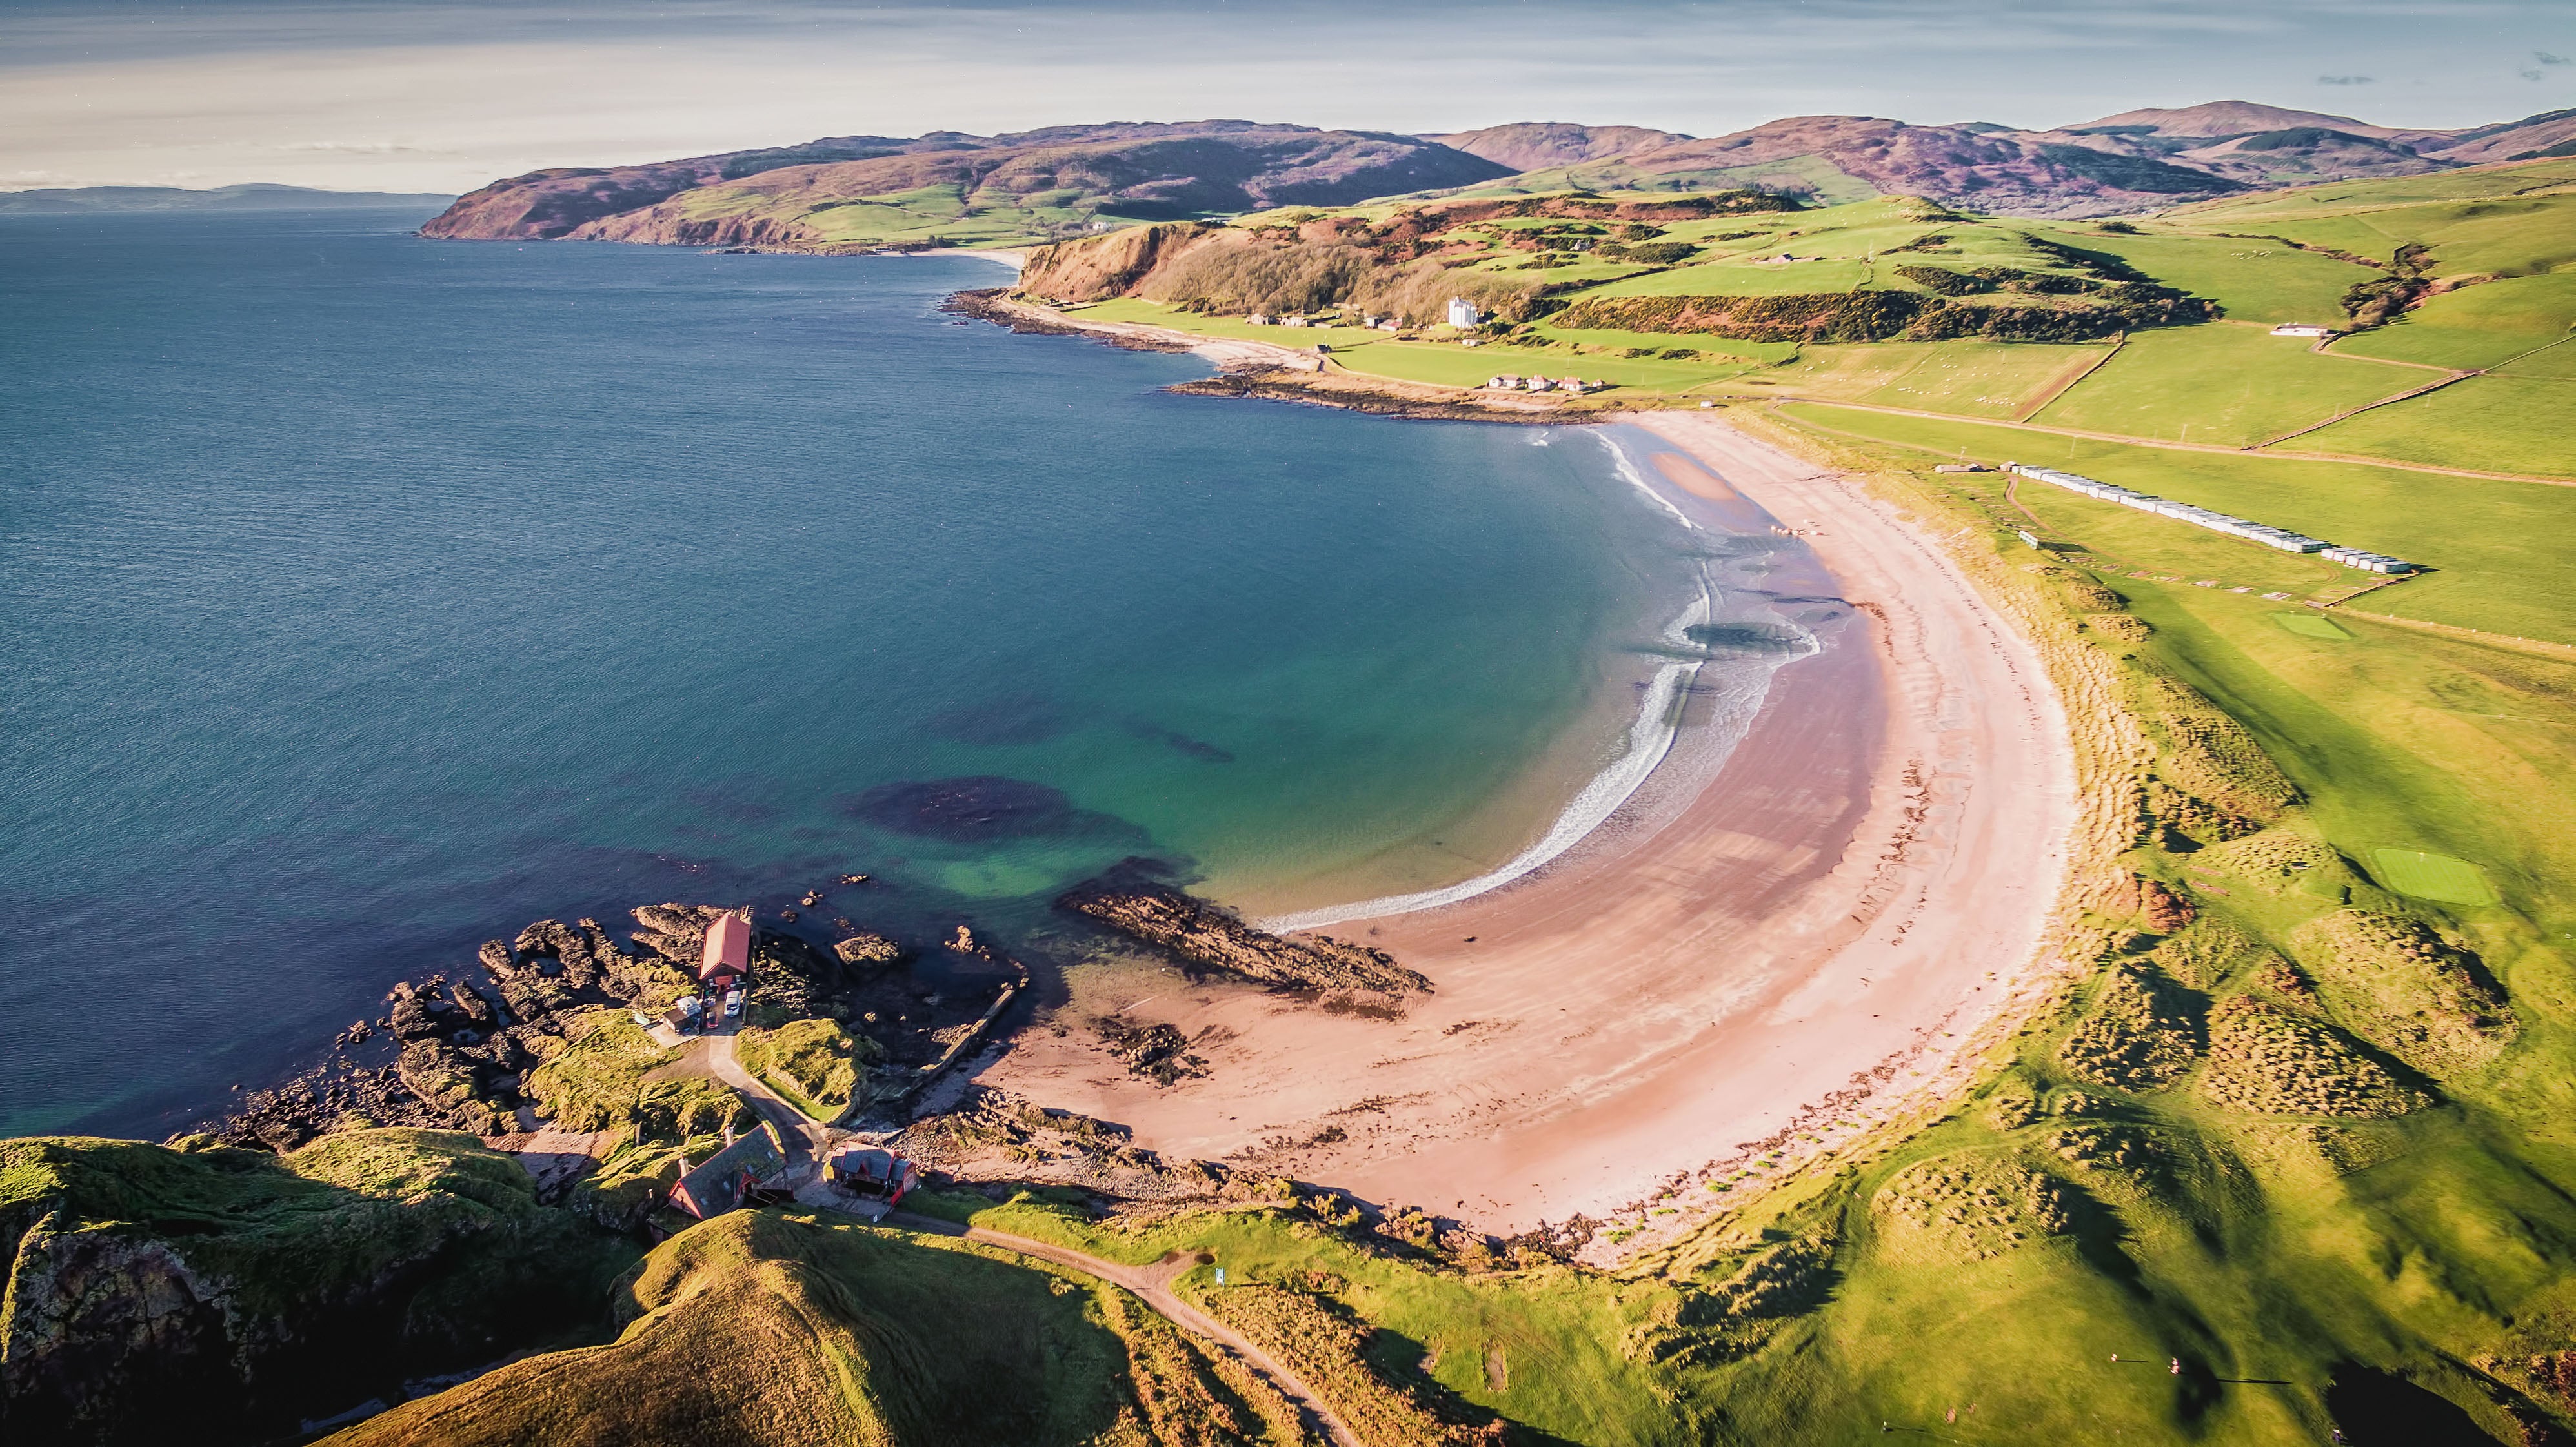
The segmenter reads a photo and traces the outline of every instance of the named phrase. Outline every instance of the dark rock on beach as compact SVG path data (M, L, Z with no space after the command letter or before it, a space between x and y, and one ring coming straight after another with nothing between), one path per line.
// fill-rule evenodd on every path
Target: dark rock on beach
M1382 951L1317 935L1291 939L1260 931L1224 909L1146 881L1094 880L1075 887L1056 901L1058 907L1087 916L1122 933L1168 951L1193 967L1293 990L1363 990L1391 994L1431 990L1431 982Z

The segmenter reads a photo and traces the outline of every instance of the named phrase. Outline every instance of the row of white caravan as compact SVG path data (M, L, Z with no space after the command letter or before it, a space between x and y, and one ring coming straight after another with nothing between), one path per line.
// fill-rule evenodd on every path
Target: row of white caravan
M2340 546L2316 538L2159 497L2060 470L2007 462L2004 471L2103 500L2168 517L2291 553L2314 554L2352 568L2382 574L2398 574L2416 571L2418 564L2356 548Z

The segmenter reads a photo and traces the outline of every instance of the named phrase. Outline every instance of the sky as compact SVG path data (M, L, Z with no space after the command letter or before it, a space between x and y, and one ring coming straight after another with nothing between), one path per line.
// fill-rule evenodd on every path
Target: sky
M1239 118L1340 128L1433 133L1529 119L1644 125L1707 137L1790 115L1836 113L2047 128L2141 107L2243 99L2409 127L2463 127L2576 105L2576 4L2561 0L1713 0L1679 5L1603 0L1123 0L1090 4L475 3L471 0L0 2L0 189L111 184L203 186L268 181L336 189L453 193L542 166L619 164L853 134L986 133L1081 122Z

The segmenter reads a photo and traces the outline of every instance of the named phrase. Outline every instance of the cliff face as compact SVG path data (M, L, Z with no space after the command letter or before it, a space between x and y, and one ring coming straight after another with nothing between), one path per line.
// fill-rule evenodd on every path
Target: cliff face
M804 249L864 241L876 234L854 228L862 215L904 231L907 211L923 224L995 214L1006 232L1079 230L1095 212L1133 220L1175 219L1202 212L1238 212L1285 204L1338 205L1411 190L1457 186L1510 174L1511 168L1417 137L1217 121L1178 124L1065 127L989 138L943 133L903 142L869 136L613 169L543 171L494 183L465 197L422 229L429 236L495 239L592 239L689 244L749 244Z
M57 1206L20 1237L8 1284L6 1334L0 1345L7 1381L0 1393L0 1421L72 1439L113 1440L138 1396L191 1396L224 1389L231 1364L233 1335L225 1307L226 1283L203 1279L166 1243L80 1222Z
M375 1395L395 1399L404 1378L473 1366L577 1319L632 1253L562 1212L538 1206L525 1171L466 1136L406 1130L346 1131L287 1157L200 1144L192 1150L72 1137L0 1142L0 1247L10 1251L8 1290L0 1314L0 1438L30 1443L249 1442L292 1434L300 1421L331 1416Z
M1105 236L1038 248L1029 255L1020 279L1020 288L1031 295L1063 300L1093 300L1127 294L1157 267L1214 229L1194 223L1167 223L1125 229Z

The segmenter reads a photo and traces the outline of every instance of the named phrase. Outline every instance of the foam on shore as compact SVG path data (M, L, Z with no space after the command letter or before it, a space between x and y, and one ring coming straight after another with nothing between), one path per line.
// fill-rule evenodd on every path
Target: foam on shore
M1458 883L1429 890L1306 909L1255 921L1258 928L1282 932L1421 911L1454 904L1508 885L1559 859L1626 812L1631 825L1650 825L1682 807L1710 779L1748 729L1778 668L1815 652L1820 645L1810 633L1803 649L1723 670L1725 687L1714 692L1702 681L1714 659L1678 659L1659 665L1647 685L1621 755L1585 783L1540 838L1498 867ZM1674 756L1693 695L1712 699L1699 746L1688 750L1687 780L1652 800L1639 795ZM1718 621L1724 593L1703 565L1700 595L1666 625L1659 642L1679 653L1695 648L1689 629ZM1710 532L1652 482L1606 429L1595 434L1609 451L1618 474L1691 532ZM1540 432L1533 445L1548 445L1549 434Z

